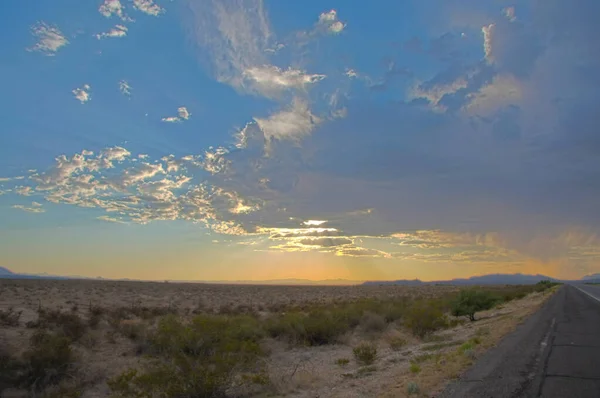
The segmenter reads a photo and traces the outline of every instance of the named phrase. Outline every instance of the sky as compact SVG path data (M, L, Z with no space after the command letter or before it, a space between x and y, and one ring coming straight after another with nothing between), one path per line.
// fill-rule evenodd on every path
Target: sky
M18 0L3 0L0 10L0 265L17 272L161 280L374 279L411 279L434 280L494 273L541 273L554 277L575 278L600 271L600 29L597 23L600 7L598 0L424 0L390 1L158 0L36 1L34 6Z

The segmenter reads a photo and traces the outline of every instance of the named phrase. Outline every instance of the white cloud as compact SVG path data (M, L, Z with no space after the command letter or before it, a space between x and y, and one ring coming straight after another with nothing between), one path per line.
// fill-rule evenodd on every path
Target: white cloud
M121 19L126 21L130 19L125 15L124 11L124 7L119 0L105 0L100 6L98 10L102 15L108 18L114 15L118 16Z
M507 17L510 22L514 22L516 19L515 7L514 6L510 6L503 9L503 14Z
M62 47L70 43L56 26L51 26L43 22L39 22L31 28L33 34L39 41L33 46L27 49L29 51L36 51L48 56L54 56L57 51Z
M287 70L283 70L278 67L271 65L264 65L259 67L253 67L249 68L243 72L243 76L247 79L258 92L268 96L274 96L280 94L283 90L291 89L304 90L308 85L316 83L324 79L327 76L319 74L307 74L301 70L289 68Z
M153 0L133 0L134 7L140 11L152 16L157 16L165 11L165 10L153 2Z
M478 91L468 96L469 101L465 107L465 109L470 115L489 116L493 114L498 110L508 105L515 105L520 103L523 96L523 89L521 83L513 75L497 75L490 83L484 86Z
M102 15L108 18L114 15L118 16L121 19L126 21L130 19L125 15L123 6L119 0L105 0L100 6L98 10Z
M345 73L345 75L351 78L355 78L359 76L357 72L353 69L347 69Z
M262 0L206 0L189 3L190 18L188 18L190 34L199 47L200 60L205 63L214 74L217 80L230 85L237 89L244 90L244 84L243 72L250 68L267 64L267 49L273 48L271 39L273 38Z
M117 160L115 161L122 161L127 158L131 156L131 153L123 147L114 146L116 147L110 147L102 151L100 155L100 159L106 159L109 161ZM112 163L111 165L107 167L112 167Z
M187 109L186 107L180 107L178 108L178 112L179 118L180 118L184 120L188 120L191 115L191 114Z
M446 109L438 103L444 98L445 95L456 93L459 90L467 87L468 83L466 77L460 77L453 81L448 83L441 83L430 85L417 84L409 93L409 98L420 98L427 99L433 108L442 111Z
M160 121L171 123L177 123L181 122L190 118L191 114L187 109L185 106L183 107L179 107L177 111L178 112L178 116L163 117Z
M324 224L328 222L324 220L307 220L302 223L303 225L312 226L319 226Z
M19 187L15 187L15 192L20 195L25 196L31 196L33 193L33 191L31 187L27 186L17 186Z
M113 179L114 183L120 188L122 187L126 187L153 177L159 174L165 174L162 163L154 164L143 162L142 161L141 165L134 169L124 171L121 176Z
M131 94L131 87L126 80L121 80L119 83L119 90L123 95L130 96Z
M254 118L259 127L267 140L267 147L272 138L280 140L289 140L298 142L304 137L309 135L314 128L321 120L316 116L312 114L307 103L301 99L295 98L291 106L287 109L274 114L265 119L261 118Z
M97 39L100 39L108 37L111 38L125 37L127 35L127 31L128 31L127 27L123 25L116 25L116 26L109 31L110 32L105 32L98 34L95 35Z
M490 64L494 63L494 58L492 44L493 36L496 25L494 23L482 27L482 31L484 40L484 52L486 61Z
M43 209L41 204L36 202L32 202L32 206L28 207L23 205L13 205L12 208L18 209L24 211L32 213L44 213L46 209Z
M81 88L77 88L73 90L72 91L72 92L77 100L78 100L83 104L90 100L91 100L91 96L89 93L90 89L91 89L90 85L86 84Z
M323 12L319 17L318 22L318 26L324 29L329 33L334 34L338 34L344 29L346 25L338 20L337 15L337 10L331 10L328 12Z
M107 221L105 222L117 223L126 224L128 223L119 218L107 216L108 215L104 215L102 216L97 217L98 220Z

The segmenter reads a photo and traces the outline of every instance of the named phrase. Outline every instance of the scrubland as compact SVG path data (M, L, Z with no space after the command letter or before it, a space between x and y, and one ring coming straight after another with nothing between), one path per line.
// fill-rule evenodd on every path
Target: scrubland
M0 389L3 397L370 397L434 396L450 379L457 377L485 351L541 305L554 289L550 282L529 286L496 286L461 288L450 286L257 286L96 281L0 280Z

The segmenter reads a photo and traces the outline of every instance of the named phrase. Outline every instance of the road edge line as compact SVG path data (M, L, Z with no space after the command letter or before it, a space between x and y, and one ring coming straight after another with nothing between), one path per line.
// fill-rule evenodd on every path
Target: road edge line
M590 297L599 302L600 302L600 299L585 291L578 287L579 286L573 285L569 285L575 287L576 289Z

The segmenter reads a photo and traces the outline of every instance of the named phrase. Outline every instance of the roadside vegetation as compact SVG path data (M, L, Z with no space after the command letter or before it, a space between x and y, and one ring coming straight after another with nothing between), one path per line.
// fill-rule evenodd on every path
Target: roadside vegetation
M438 350L452 350L452 356L466 362L473 359L482 337L478 336L460 342L446 341L435 334L469 321L475 322L477 313L526 296L531 293L546 291L557 284L545 280L535 285L519 286L497 286L468 288L438 297L401 297L385 299L370 298L324 304L304 303L279 307L274 311L259 311L247 306L225 306L216 311L200 307L192 311L183 311L170 306L166 308L134 306L109 309L90 305L84 317L75 311L40 308L36 319L23 324L30 335L28 348L19 355L14 355L0 344L0 392L8 387L21 389L33 396L54 397L79 397L88 381L80 371L79 347L95 347L99 338L113 345L119 338L131 342L140 361L138 366L133 366L108 380L108 387L114 397L223 397L257 393L267 394L276 390L275 382L269 374L266 364L270 354L269 341L287 345L290 349L332 345L350 345L352 358L344 357L330 360L340 369L353 364L359 367L358 375L376 372L381 348L377 342L385 335L391 351L400 353L410 341L423 342L423 353L410 359L409 372L416 377L430 364L449 361L452 357L441 357ZM19 327L21 314L10 309L0 313L0 321L4 327ZM420 386L414 382L406 387L409 395L419 394ZM348 336L360 336L361 343L349 343Z

